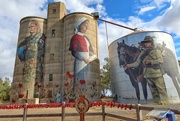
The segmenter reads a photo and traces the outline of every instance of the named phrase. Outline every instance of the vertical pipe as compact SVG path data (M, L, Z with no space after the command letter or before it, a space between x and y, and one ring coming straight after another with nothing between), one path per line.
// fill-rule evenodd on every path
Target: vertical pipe
M65 28L66 30L66 23L63 19L63 24L64 26L63 31L64 29L63 34L63 47L62 52L63 50L62 55L63 53L62 60L62 78L61 76L62 80L60 82L62 88L61 88L62 102L64 101L64 84L65 76L64 78L65 71L64 73L65 68L64 64L65 66L65 59L66 45L66 33L65 35L66 31Z
M106 33L107 44L107 48L109 44L108 40L109 42L108 38L107 25L106 21L105 23ZM108 48L107 49L108 51Z

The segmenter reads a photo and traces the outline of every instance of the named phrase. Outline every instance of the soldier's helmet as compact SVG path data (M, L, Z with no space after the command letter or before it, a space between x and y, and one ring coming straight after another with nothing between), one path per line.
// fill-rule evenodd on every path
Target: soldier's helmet
M142 43L141 44L148 42L151 42L153 45L154 41L153 38L150 36L145 36L144 40L140 42Z

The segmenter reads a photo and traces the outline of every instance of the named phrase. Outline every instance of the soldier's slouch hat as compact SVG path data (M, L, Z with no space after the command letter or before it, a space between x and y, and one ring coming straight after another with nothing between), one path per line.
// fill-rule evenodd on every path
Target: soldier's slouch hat
M149 42L154 43L154 41L152 37L150 36L145 36L144 40L140 42L143 43L141 44Z

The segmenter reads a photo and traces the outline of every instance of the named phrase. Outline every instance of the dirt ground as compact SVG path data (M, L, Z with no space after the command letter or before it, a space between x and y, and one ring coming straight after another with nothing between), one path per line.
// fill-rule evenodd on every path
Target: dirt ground
M62 110L61 108L38 108L34 109L28 109L27 115L28 114L36 114L36 117L31 117L27 118L27 121L61 121L61 116L51 117L46 117L48 116L42 117L37 117L39 113L40 114L59 114L63 111ZM105 112L107 113L114 114L122 116L133 117L131 118L136 118L136 114L135 110L128 110L130 109L125 110L115 107L111 108L108 106L105 107ZM11 110L4 109L0 109L0 115L22 115L23 113L23 109L9 109ZM177 105L167 105L163 106L159 105L148 105L146 106L162 107L168 108L175 109L180 111L180 104L175 104ZM100 115L98 116L85 116L85 121L102 121L102 116ZM87 114L90 113L101 113L102 111L102 107L100 106L91 107L88 111ZM80 121L80 117L78 116L66 116L65 119L65 121ZM22 121L23 117L19 118L0 118L0 121ZM66 114L70 114L74 113L78 114L75 108L65 108L65 112ZM154 120L150 117L147 117L146 114L150 111L142 111L143 113L143 120L148 121L152 121ZM105 120L108 121L125 121L125 120L113 118L108 116L106 116ZM176 115L176 121L180 121L180 115ZM167 119L163 119L162 121L167 121Z

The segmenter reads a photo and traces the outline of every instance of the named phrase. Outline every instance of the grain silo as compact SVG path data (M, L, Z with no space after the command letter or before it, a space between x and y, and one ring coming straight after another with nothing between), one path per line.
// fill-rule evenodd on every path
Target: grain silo
M34 16L30 16L32 17L27 17L23 18L20 22L20 27L18 41L17 54L15 62L14 72L14 76L12 86L11 98L15 100L20 98L25 98L25 97L28 92L28 94L26 98L32 99L34 97L35 93L35 85L34 87L35 82L42 82L43 76L42 66L43 66L41 62L39 62L43 60L44 49L45 37L44 33L46 33L46 19ZM29 60L27 61L24 60Z
M100 67L99 62L98 39L98 34L97 22L91 14L78 12L76 13L67 14L67 10L63 2L53 2L48 5L47 19L39 17L31 16L23 18L20 22L19 39L18 37L17 53L15 65L14 70L14 75L12 85L11 98L11 102L15 103L44 103L57 102L57 95L60 95L62 101L70 102L71 101L75 101L79 96L83 95L91 101L95 101L100 100L101 89L100 86Z
M140 75L140 71L138 67L137 68L133 68L127 69L125 67L126 64L135 62L137 58L136 53L137 52L141 50L140 42L146 37L144 36L151 36L154 40L154 47L160 52L162 56L164 61L161 66L166 89L168 95L168 99L170 103L175 103L180 102L179 98L180 96L180 73L175 49L172 36L169 34L165 32L159 31L141 31L139 32L135 32L120 38L116 40L109 45L109 54L111 70L112 92L114 98L117 102L130 103L137 103L139 98L140 102L140 103L144 103L144 101L147 97L147 103L152 103L152 95L146 80L145 81L142 77L139 81L138 79L138 75Z
M90 100L88 101L95 101L100 100L101 89L100 86L100 74L99 55L98 44L97 25L97 21L95 20L94 19L92 15L85 13L78 12L76 13L72 13L64 17L64 32L65 30L64 37L64 57L63 66L64 64L63 72L66 74L64 78L64 89L65 97L68 101L73 100L81 95L86 95L84 96ZM85 62L85 59L88 59L88 62ZM69 77L69 76L73 75L73 78Z

